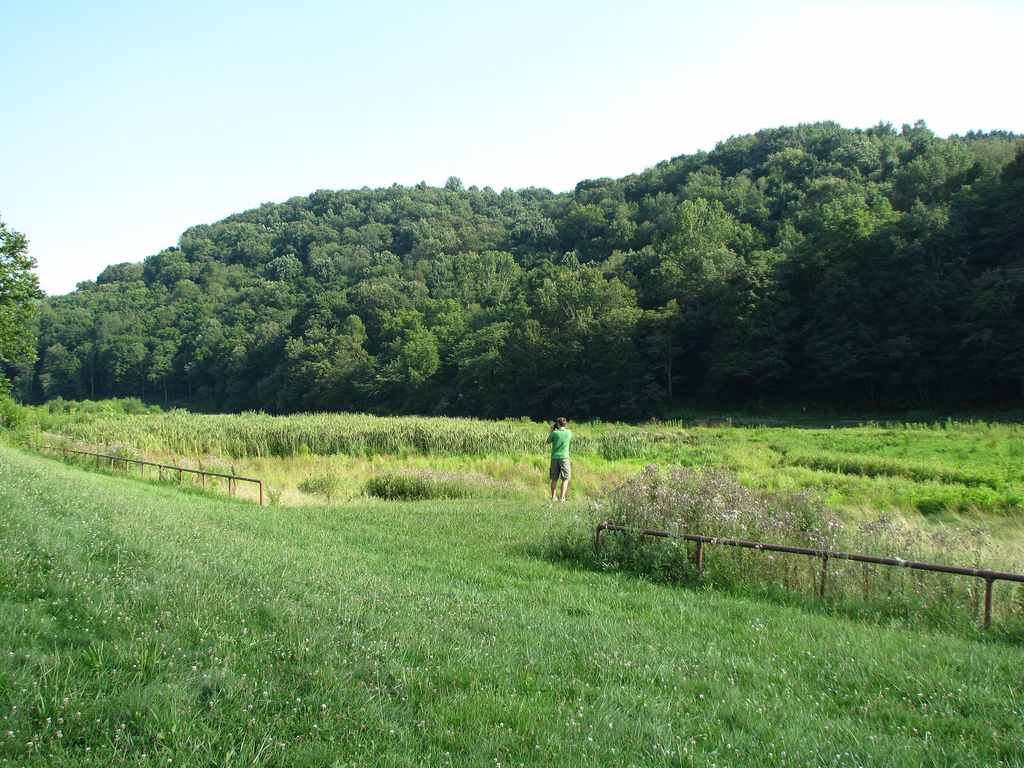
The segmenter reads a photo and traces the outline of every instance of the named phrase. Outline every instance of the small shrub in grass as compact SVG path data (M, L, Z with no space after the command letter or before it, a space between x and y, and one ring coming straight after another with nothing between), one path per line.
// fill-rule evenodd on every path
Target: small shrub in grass
M1006 494L1006 503L1008 511L1013 511L1015 512L1024 509L1024 493L1011 491Z
M365 490L367 495L389 500L413 501L418 500L467 498L481 495L479 490L457 475L440 472L393 472L375 476L366 483Z
M336 498L342 487L342 482L340 476L336 474L326 473L327 474L316 475L308 477L299 483L298 488L301 492L313 495L323 496L330 504L334 498Z
M283 492L280 488L268 485L267 488L268 499L270 506L280 506L282 498Z

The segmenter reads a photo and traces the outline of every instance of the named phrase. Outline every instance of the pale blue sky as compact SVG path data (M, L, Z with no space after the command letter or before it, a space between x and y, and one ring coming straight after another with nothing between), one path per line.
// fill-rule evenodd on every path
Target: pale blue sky
M477 186L571 188L579 179L626 174L758 128L828 119L853 127L924 120L941 135L1000 128L1024 133L1024 101L1020 96L1020 32L1024 27L1024 8L1013 2L851 4L651 2L378 2L198 2L152 3L0 1L0 218L29 237L45 291L62 294L114 261L136 261L175 242L183 229L267 202L329 189L444 182L451 174Z

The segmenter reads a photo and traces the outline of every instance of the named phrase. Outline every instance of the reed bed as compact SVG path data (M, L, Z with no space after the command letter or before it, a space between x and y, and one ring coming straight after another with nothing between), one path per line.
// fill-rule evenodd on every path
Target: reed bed
M54 430L66 437L91 444L121 444L143 451L169 451L186 455L214 454L234 458L341 454L357 456L418 454L425 455L482 455L544 452L548 425L529 421L487 421L459 418L427 417L381 417L363 414L303 414L281 417L255 412L236 415L199 415L181 411L152 415L100 415L55 423ZM573 447L575 453L597 455L609 460L643 457L660 450L688 444L692 439L686 431L672 427L655 430L619 425L599 425L575 432Z

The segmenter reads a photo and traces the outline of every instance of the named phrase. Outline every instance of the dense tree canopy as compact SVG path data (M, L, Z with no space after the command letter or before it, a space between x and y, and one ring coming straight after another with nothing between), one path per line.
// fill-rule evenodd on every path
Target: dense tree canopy
M37 277L33 271L35 263L28 253L28 242L23 234L9 230L0 219L0 396L6 394L9 384L4 372L17 366L29 364L35 360L36 347L32 324L36 307L36 300L41 298Z
M711 152L678 157L630 177L583 181L572 191L467 189L454 177L446 185L317 192L188 229L176 245L135 264L114 264L71 294L46 300L38 320L38 361L18 382L29 399L134 395L217 409L350 409L501 416L564 412L578 416L643 418L682 404L813 403L872 407L1013 405L1024 399L1024 154L1020 137L1001 132L940 139L923 125L854 130L824 123L768 130L723 141Z

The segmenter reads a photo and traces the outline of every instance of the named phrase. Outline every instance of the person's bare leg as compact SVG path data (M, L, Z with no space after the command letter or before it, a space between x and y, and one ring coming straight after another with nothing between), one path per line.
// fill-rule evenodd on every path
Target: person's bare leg
M570 479L566 479L562 480L561 485L561 490L560 501L565 502L567 498L568 489L569 487Z
M556 501L558 497L556 492L557 490L558 481L558 479L551 480L551 500Z

